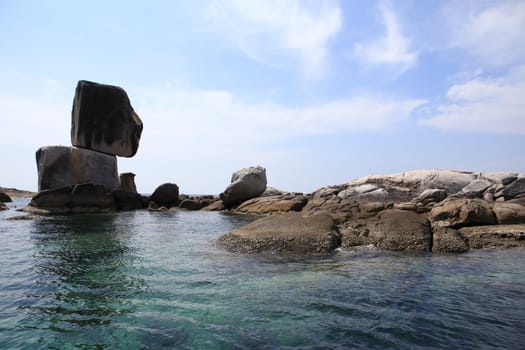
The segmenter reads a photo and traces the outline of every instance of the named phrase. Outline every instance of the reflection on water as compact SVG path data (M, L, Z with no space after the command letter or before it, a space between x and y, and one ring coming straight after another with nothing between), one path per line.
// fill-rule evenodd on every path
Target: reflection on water
M34 221L9 221L0 219L0 348L159 349L246 349L303 348L314 349L337 348L520 348L525 323L525 269L525 252L517 250L472 252L464 255L401 254L367 249L349 250L327 258L281 258L273 256L245 256L227 253L213 244L219 235L250 221L252 217L200 212L156 212L138 211L99 215L58 216Z

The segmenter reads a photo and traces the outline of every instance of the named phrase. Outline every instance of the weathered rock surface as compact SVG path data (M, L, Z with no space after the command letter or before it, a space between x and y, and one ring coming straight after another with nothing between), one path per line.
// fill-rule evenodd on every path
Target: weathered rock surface
M342 237L342 247L345 248L356 246L373 244L380 249L394 251L430 251L432 246L432 233L429 220L413 212L393 209L394 210L386 210L371 218L354 220L346 223L340 229Z
M121 189L118 189L112 192L113 196L115 199L118 210L127 211L131 210L142 209L146 207L142 199L141 195L135 192ZM148 201L149 203L149 198Z
M69 206L71 213L98 213L102 212L113 211L117 209L115 199L110 191L107 190L104 186L91 184L80 184L74 186L71 194Z
M412 201L413 203L422 205L423 206L427 206L433 204L438 203L444 200L447 196L447 192L441 189L426 189L414 199Z
M319 215L304 217L299 213L287 213L289 214L274 215L257 220L220 237L217 243L232 252L248 254L254 254L266 252L290 255L329 255L340 245L340 236L331 217L327 215Z
M459 228L468 226L491 225L497 224L496 217L491 207L486 201L479 199L454 199L452 200L447 200L438 206L434 207L430 213L430 218L434 226L439 227L444 227Z
M515 180L506 186L501 192L502 196L507 200L517 197L521 197L525 196L525 177L520 177Z
M421 192L427 189L441 189L450 194L456 193L464 187L476 179L477 176L472 172L468 172L449 170L417 170L387 175L371 175L352 181L351 184L356 186L364 184L378 184L408 188Z
M71 193L74 187L74 185L64 187L40 191L37 195L33 197L29 205L24 208L25 211L36 214L56 214L69 213L70 209Z
M155 203L159 206L169 208L178 206L180 202L179 195L179 188L176 184L172 183L164 183L156 188L151 197L151 201Z
M203 196L189 196L183 195L181 197L181 201L178 207L181 209L190 210L200 210L209 205L213 203L218 200L213 196L209 195Z
M459 233L465 237L468 241L470 248L478 249L489 248L506 248L525 247L525 225L495 225L493 226L489 226L467 227L460 229Z
M487 179L478 179L473 181L461 189L461 192L469 196L481 197L485 190L487 190L492 184L492 182Z
M505 202L495 202L493 209L497 219L498 224L504 225L509 224L525 224L525 207L517 203Z
M36 159L38 171L38 186L40 191L59 188L84 183L90 183L103 186L112 191L118 187L119 183L116 157L102 153L80 148L61 146L43 146L36 153Z
M126 92L120 87L85 81L79 81L76 88L72 112L72 118L71 137L72 145L113 155L131 157L137 153L143 126L140 119L133 109Z
M117 206L114 198L111 192L107 190L104 186L91 184L80 184L49 190L45 190L38 193L23 210L35 214L56 214L79 213L97 213L117 210Z
M285 195L262 197L255 198L245 201L236 208L236 211L244 213L263 213L261 214L288 212L299 211L304 207L308 200L304 195L298 195L288 194L290 195Z
M0 192L0 203L2 203L11 202L12 200L6 193L2 192Z
M231 180L231 184L220 195L221 200L223 201L225 207L232 207L252 198L259 197L266 189L267 181L265 168L259 166L251 167L241 169L233 174Z
M467 239L463 235L459 234L457 230L450 228L438 228L433 231L433 240L432 251L440 253L461 253L465 252L469 250L469 245Z
M137 193L137 191L134 178L135 178L135 174L130 172L126 172L128 173L121 173L119 177L119 189L125 191L135 193Z

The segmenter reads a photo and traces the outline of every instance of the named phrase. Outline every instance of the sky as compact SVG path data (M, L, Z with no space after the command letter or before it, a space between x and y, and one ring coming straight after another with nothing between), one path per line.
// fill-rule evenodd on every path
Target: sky
M118 159L119 172L135 172L138 192L150 193L163 182L177 183L182 193L219 194L229 183L233 171L258 164L266 168L269 186L288 191L311 192L323 186L345 183L362 176L431 168L477 171L525 171L525 1L369 0L313 0L107 1L1 0L0 7L0 186L37 191L36 149L45 145L70 145L71 109L77 80L87 80L124 87L144 127L136 157Z

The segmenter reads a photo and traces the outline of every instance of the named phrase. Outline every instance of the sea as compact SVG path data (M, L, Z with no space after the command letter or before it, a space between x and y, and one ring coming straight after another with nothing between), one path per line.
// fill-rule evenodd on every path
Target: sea
M151 212L146 210L100 214L56 216L27 220L10 219L25 214L15 210L27 204L27 199L14 199L9 210L0 212L0 349L525 349L525 250L474 250L464 254L398 253L377 250L372 247L337 251L333 255L313 258L290 258L271 255L252 256L229 253L214 244L220 235L252 221L256 217L227 214L222 212L178 211Z

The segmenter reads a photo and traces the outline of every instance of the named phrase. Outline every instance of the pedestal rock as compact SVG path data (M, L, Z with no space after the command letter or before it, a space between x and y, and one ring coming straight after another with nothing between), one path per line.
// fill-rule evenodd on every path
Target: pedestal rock
M67 186L85 183L90 183L96 185L101 185L111 191L118 188L119 184L119 179L117 167L117 160L115 156L81 148L62 146L43 146L36 153L36 159L38 171L38 185L39 191L51 189L55 189Z

